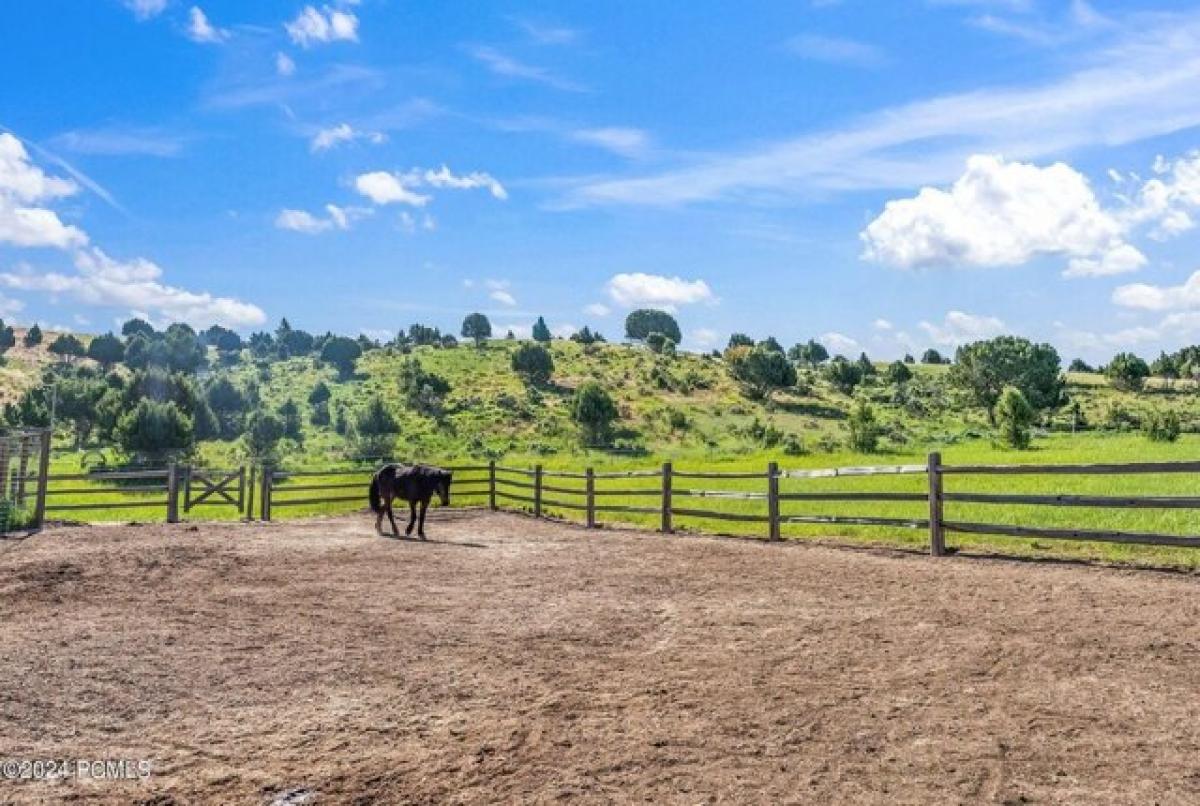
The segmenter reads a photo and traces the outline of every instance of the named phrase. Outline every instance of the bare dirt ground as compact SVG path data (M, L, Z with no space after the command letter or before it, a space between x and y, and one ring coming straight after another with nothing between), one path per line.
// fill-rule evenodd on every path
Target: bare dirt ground
M23 541L0 542L0 758L150 759L153 771L143 780L0 781L0 802L292 803L645 802L950 803L1196 803L1200 795L1200 582L1188 576L1062 565L950 558L573 528L509 515L434 511L428 544L375 537L367 517L274 524L59 528Z

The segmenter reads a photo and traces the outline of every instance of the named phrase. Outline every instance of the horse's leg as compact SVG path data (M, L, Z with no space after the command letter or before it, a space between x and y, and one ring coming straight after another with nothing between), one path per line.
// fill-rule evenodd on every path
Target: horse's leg
M425 498L421 500L420 506L419 523L418 534L421 539L424 540L426 536L424 530L424 526L426 514L430 502L430 498Z
M380 499L380 509L377 514L376 523L376 528L377 534L383 535L382 526L382 520L387 511L388 508L381 494Z
M410 521L406 530L406 535L411 535L417 518L416 507L416 502L412 500L409 501L410 507Z
M392 527L393 536L399 536L399 531L394 516L393 504L394 502L394 496L389 495L386 500L386 509L388 517Z

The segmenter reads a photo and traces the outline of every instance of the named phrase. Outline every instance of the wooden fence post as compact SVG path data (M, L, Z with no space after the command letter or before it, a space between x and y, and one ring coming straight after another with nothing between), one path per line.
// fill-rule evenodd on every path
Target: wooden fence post
M27 436L22 436L19 440L20 449L19 452L19 463L17 480L16 485L16 492L13 497L17 506L23 506L24 504L26 489L26 483L28 472L28 466L31 450L31 439Z
M488 493L489 509L495 512L497 508L496 497L496 461L493 459L489 461L489 482Z
M254 510L255 496L257 484L257 466L250 465L249 479L247 485L246 495L245 516L247 521L253 521L254 517Z
M779 470L777 462L770 462L767 469L768 483L768 507L769 539L773 541L780 540L779 482Z
M179 468L175 462L171 462L168 466L167 475L167 508L166 517L167 523L173 524L179 521L178 511L179 497Z
M271 466L264 466L262 472L262 486L260 510L260 520L268 522L271 520L271 491L273 480L272 474L273 472Z
M588 467L585 472L586 478L586 524L588 529L595 528L596 524L595 513L595 477L593 467Z
M537 519L542 517L542 489L543 469L541 464L535 465L534 476L534 515Z
M40 449L38 473L38 487L36 497L34 519L35 525L39 528L43 525L45 517L51 447L51 433L49 429L45 429L42 433L40 439Z
M940 452L931 452L928 457L929 524L930 536L930 550L932 556L943 556L945 552L944 532L942 524L943 518L942 479Z
M666 461L662 466L662 488L661 511L661 532L665 534L673 534L672 512L673 472L672 463Z

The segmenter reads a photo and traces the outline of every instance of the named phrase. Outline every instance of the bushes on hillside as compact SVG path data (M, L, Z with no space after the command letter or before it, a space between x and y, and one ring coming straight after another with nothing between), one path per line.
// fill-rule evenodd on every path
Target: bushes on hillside
M678 344L682 341L681 331L675 318L665 311L653 309L638 309L629 313L626 319L625 327L626 337L632 340L645 342L651 333L660 333Z
M193 423L180 409L174 401L161 402L142 398L135 408L120 418L116 432L117 441L126 452L143 461L150 463L160 463L175 456L188 453L192 449L194 438Z
M852 408L848 419L850 447L854 450L863 453L872 453L877 450L878 442L882 432L874 409L868 401L863 398L859 398Z
M996 424L995 408L1005 388L1011 386L1019 390L1029 405L1038 410L1061 406L1065 401L1061 362L1057 351L1050 344L1035 344L1026 339L1013 336L1001 336L990 340L978 341L958 348L955 363L950 371L951 382L970 393L975 403L985 408L990 422Z
M1113 357L1105 369L1105 374L1115 388L1125 391L1139 391L1143 388L1145 381L1150 375L1150 368L1144 360L1132 353L1122 352Z
M540 344L532 344L526 343L517 348L512 355L512 368L530 383L537 385L546 383L551 377L554 371L554 363L550 352Z
M583 383L576 391L571 406L572 419L580 426L586 444L604 444L610 439L612 422L617 419L619 413L616 405L612 398L604 388L594 381Z
M765 400L769 398L773 391L793 386L798 381L795 367L782 352L760 343L752 348L742 346L733 348L727 351L726 358L731 374L742 386L746 394L753 398Z
M1155 411L1146 418L1144 425L1144 431L1148 439L1157 442L1174 442L1179 438L1181 431L1181 423L1178 414L1174 411Z
M1003 390L995 406L995 418L1000 441L1006 446L1022 450L1029 447L1031 440L1031 428L1034 417L1034 410L1020 390L1011 386Z

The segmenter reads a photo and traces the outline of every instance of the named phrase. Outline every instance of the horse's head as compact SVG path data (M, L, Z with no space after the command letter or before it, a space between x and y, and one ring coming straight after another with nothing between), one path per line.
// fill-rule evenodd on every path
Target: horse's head
M438 481L437 490L442 506L450 506L450 488L452 481L452 471L443 471Z

